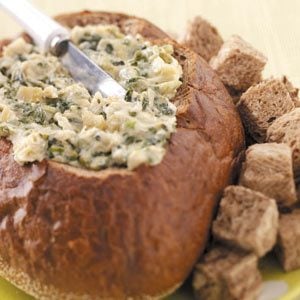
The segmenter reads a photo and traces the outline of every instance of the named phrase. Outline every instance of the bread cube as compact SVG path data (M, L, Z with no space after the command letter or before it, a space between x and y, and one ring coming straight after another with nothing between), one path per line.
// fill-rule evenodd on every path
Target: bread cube
M257 267L257 258L255 255L235 250L230 250L224 247L217 246L219 247L214 248L204 256L203 261L196 265L196 268L194 274L193 283L196 299L203 300L232 300L256 300L261 289L262 279Z
M258 84L248 89L246 92L242 94L241 98L237 105L240 114L244 125L252 136L257 142L264 142L266 138L266 132L270 125L279 117L293 110L295 106L286 87L282 81L278 79L269 79Z
M185 36L182 42L193 50L197 53L207 61L217 54L223 43L223 39L222 38L215 27L201 17L197 16L189 23L187 31Z
M213 224L213 234L216 240L218 240L230 246L238 247L247 251L252 251L259 257L263 256L272 249L276 242L276 239L278 227L278 211L275 200L268 197L259 192L253 191L247 188L240 186L230 186L225 189L224 196L221 201L217 217Z
M293 153L293 162L294 172L296 176L300 175L300 108L295 108L294 110L282 116L275 120L273 124L268 128L267 133L267 142L285 143L289 145L292 149Z
M276 253L284 270L289 271L294 270L300 268L300 254L299 256L300 250L300 209L295 209L292 213L288 214L283 214L280 216L279 225L278 243L276 247Z
M233 35L223 44L217 55L211 59L210 64L219 76L225 85L238 91L244 91L254 84L259 82L261 79L261 74L267 60L266 57L237 35Z
M265 143L267 144L255 144L249 147L246 152L246 158L241 170L239 182L240 184L253 190L261 192L267 196L276 200L279 205L284 206L292 206L297 200L292 163L292 150L287 144Z

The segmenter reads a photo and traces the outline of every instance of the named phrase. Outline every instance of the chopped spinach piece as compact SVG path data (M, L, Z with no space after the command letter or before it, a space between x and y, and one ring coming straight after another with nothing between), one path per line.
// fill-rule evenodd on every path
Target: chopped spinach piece
M137 114L138 113L134 111L130 111L129 114L130 116L135 117Z
M112 65L117 66L121 66L125 65L124 61L120 60L121 61L112 61Z
M11 79L12 81L16 81L23 85L27 82L24 80L24 76L23 75L21 72L15 72L15 74L14 72L12 76L11 74Z
M0 128L0 137L5 137L9 136L10 132L8 127L4 125L1 125Z
M26 61L26 59L24 55L20 54L16 57L18 57L18 61L19 60L22 62Z
M147 78L149 76L148 72L144 71L141 73L141 77L142 76Z
M49 149L49 153L50 151L53 155L53 153L58 153L60 154L64 152L64 148L61 146L56 145L52 145Z
M158 108L161 112L162 114L166 115L170 115L174 114L174 111L169 107L167 103L160 103L159 105L158 103Z
M113 45L109 43L108 43L105 48L105 50L108 54L112 54L112 53L114 50Z
M130 78L128 81L128 83L132 83L138 81L139 79L139 77L132 77L134 78Z
M37 65L39 68L44 68L48 65L44 62L38 62Z
M68 138L66 141L69 146L74 150L76 149L76 147Z
M160 141L161 143L161 139L159 137L153 136L148 138L147 137L146 144L147 145L155 145L159 143Z
M131 65L136 66L137 66L139 62L148 62L148 60L147 56L143 54L139 49L138 52L137 50L134 56L133 63L132 61Z
M54 99L46 99L47 105L54 107L55 107L62 113L69 109L72 103L71 103L66 100L60 98L56 98Z
M154 134L157 132L157 129L153 127L150 127L149 129L149 133L150 131L153 135Z
M54 138L48 140L48 149L47 153L49 158L53 158L64 153L64 147L62 142Z
M48 141L48 148L52 146L53 145L58 144L62 145L61 141L60 141L55 138L50 138Z
M141 77L132 77L134 78L130 78L126 83L126 87L135 90L133 91L142 92L146 90L147 90L148 86L144 79Z
M134 136L127 136L124 142L126 145L132 144L136 142L137 142L137 138Z
M46 119L46 115L41 106L39 106L34 110L33 114L33 118L35 122L39 124L43 124L44 123Z
M161 128L166 131L168 131L168 129L166 125L165 124L161 124Z
M102 115L105 120L107 119L107 115L103 110L102 112L101 110L100 115Z
M16 105L15 103L15 108L17 108L20 112L21 113L20 122L25 123L31 123L44 124L46 120L46 114L43 110L41 106L42 105L32 105L29 103L17 103Z
M6 67L2 67L0 70L3 75L6 75L7 69Z
M147 62L148 60L148 59L141 51L137 51L135 55L135 61L140 62L138 61L142 61Z
M144 98L142 102L142 109L144 112L149 104L149 100Z
M96 152L92 154L93 157L102 156L106 156L107 157L111 155L111 151L107 151L109 152Z
M68 159L71 161L76 161L77 160L79 155L77 154L79 153L74 152L74 154L70 156L68 156Z
M124 99L126 100L124 101L131 102L133 101L132 97L133 91L134 90L131 89L127 90L126 94Z

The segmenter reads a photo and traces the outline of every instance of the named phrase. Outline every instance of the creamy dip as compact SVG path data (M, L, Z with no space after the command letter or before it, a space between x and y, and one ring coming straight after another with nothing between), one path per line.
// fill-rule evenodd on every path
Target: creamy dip
M173 56L173 49L171 45L153 45L139 36L123 35L115 25L94 25L84 27L75 27L71 32L72 41L94 61L105 70L127 90L125 99L115 97L103 98L99 92L92 96L83 85L75 82L61 64L57 58L48 53L42 54L32 45L19 38L6 47L0 60L0 137L5 137L12 141L14 158L19 164L49 159L79 167L97 170L110 167L125 167L131 170L142 164L156 165L163 159L168 139L176 129L176 108L170 101L181 84L182 68Z

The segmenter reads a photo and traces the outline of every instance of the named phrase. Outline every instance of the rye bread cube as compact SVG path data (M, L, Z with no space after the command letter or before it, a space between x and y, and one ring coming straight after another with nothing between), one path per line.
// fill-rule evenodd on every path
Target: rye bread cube
M276 243L276 239L278 227L278 216L279 214L275 200L268 197L259 192L240 186L230 186L225 189L224 195L221 201L217 217L213 224L213 235L215 239L229 246L234 246L244 250L254 252L257 256L261 257L271 250Z
M300 209L296 209L288 214L281 214L279 221L279 226L278 241L277 245L275 249L276 254L282 266L285 271L291 271L300 268L300 254L299 256L300 250Z
M184 38L182 42L197 53L208 62L211 58L217 54L223 43L223 40L218 31L218 30L207 21L200 16L196 16L189 24Z
M291 206L297 201L292 162L292 150L287 144L268 143L263 144L254 144L247 149L245 161L242 166L239 181L241 185L262 193L271 198L275 199L280 206Z
M264 142L266 138L266 132L270 125L279 117L293 110L295 106L285 85L280 79L269 79L249 88L245 93L243 93L237 105L238 110L242 119L244 125L252 136L257 142Z
M289 145L292 149L293 153L293 165L295 176L300 176L300 108L295 108L294 110L280 117L274 121L272 125L268 128L267 133L267 142L285 143Z
M262 280L257 265L258 258L253 254L235 250L231 250L220 246L218 246L207 253L203 258L202 262L196 265L193 281L194 294L196 299L204 300L256 300L261 290Z
M261 79L261 73L267 61L266 57L237 35L233 35L224 43L216 56L211 59L210 64L219 76L224 84L228 87L238 91L244 91L254 84L259 82Z

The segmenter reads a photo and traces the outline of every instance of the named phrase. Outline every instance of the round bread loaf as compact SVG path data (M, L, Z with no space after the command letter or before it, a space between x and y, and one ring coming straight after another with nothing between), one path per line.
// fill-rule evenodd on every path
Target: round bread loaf
M1 180L0 199L0 275L28 293L40 299L152 299L159 298L173 291L185 280L205 247L214 211L223 188L231 182L244 144L244 137L241 122L230 97L219 79L203 59L187 48L176 43L157 27L142 19L121 14L85 11L80 13L67 14L56 17L58 21L68 27L90 24L116 24L124 33L139 34L157 44L171 43L174 47L176 58L183 67L183 83L173 100L177 108L177 131L172 135L163 161L155 167L141 166L133 171L122 169L108 169L98 172L80 169L48 160L21 166L13 160L11 143L3 138L0 141L0 176Z

